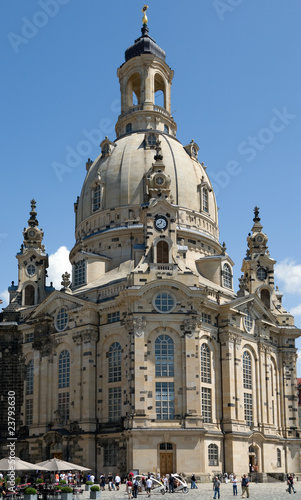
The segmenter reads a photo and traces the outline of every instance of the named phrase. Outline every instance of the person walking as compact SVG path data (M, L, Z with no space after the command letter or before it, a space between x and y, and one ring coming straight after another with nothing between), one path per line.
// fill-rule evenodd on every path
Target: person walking
M198 489L196 483L196 478L194 472L191 477L191 489Z
M214 494L213 498L216 499L216 498L220 499L220 490L221 482L218 478L216 475L213 481L213 486Z
M235 474L232 479L233 491L233 496L237 496L238 492L237 491L237 486L238 480Z
M296 493L296 491L294 487L294 480L292 474L289 474L287 481L289 492L290 495L292 491L295 493Z
M148 494L148 496L149 498L151 494L152 480L149 476L146 481L146 490Z
M171 474L168 481L169 483L169 493L174 493L174 490L175 482L174 478Z
M121 479L119 475L119 473L117 473L117 475L115 477L115 482L116 490L119 491L119 490Z
M127 488L128 498L131 499L132 497L132 490L133 484L130 478L127 482Z
M245 473L242 478L242 498L246 498L245 497L249 498L249 479L247 475Z

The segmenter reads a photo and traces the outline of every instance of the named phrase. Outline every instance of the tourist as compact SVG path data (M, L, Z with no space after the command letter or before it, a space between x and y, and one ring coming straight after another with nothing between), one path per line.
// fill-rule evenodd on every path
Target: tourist
M126 486L127 491L128 495L128 498L131 499L132 497L132 492L133 484L131 480L131 478L127 481Z
M296 490L294 488L294 480L292 474L289 474L287 481L289 493L290 495L292 491L295 493L296 493Z
M191 489L197 489L196 480L195 474L193 473L191 477Z
M119 491L120 483L121 483L121 479L118 473L117 473L115 477L115 482L116 490Z
M242 478L242 498L246 498L245 497L249 498L249 479L247 475L245 473Z
M169 478L169 493L174 493L175 481L174 477L171 475Z
M235 474L232 478L233 492L233 496L237 496L238 493L237 488L238 479L237 478Z
M146 481L146 490L148 494L148 497L150 497L152 484L152 480L149 476Z
M216 499L216 498L220 499L220 490L221 482L218 478L216 475L213 481L213 483L214 497L212 498Z

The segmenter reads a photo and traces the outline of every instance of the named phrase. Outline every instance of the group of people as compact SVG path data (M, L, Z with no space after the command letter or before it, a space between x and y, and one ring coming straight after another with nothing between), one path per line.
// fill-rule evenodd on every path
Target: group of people
M250 482L248 477L245 473L241 479L242 494L242 498L249 498L249 482ZM230 474L226 479L224 475L225 483L228 483L228 478L232 482L233 490L233 496L237 496L238 494L238 480L236 475L232 474ZM215 476L214 480L213 478L213 483L214 499L220 499L220 493L221 481L218 476Z

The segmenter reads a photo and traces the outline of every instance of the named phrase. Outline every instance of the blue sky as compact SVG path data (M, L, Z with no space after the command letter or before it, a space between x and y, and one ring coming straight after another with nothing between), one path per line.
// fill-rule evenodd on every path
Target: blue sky
M178 126L178 138L184 145L194 139L200 147L199 159L204 162L215 189L219 208L220 242L226 241L228 253L235 263L235 285L237 290L241 264L246 252L246 238L252 226L253 209L256 204L260 207L261 221L268 236L271 256L278 262L276 269L276 283L284 293L284 306L295 314L296 325L301 327L301 254L299 186L301 149L301 79L300 60L301 32L300 28L301 0L206 0L170 1L148 0L149 33L167 53L167 62L175 72L172 90L172 111ZM124 62L124 51L140 34L143 2L135 0L110 2L70 0L15 0L3 3L0 21L1 45L1 136L2 170L0 245L0 297L5 301L5 291L12 281L17 281L17 263L15 256L22 242L22 230L27 224L31 198L36 198L39 222L45 233L44 242L51 259L50 278L56 282L68 266L66 258L74 242L74 219L73 204L80 192L85 175L85 163L88 157L95 159L99 153L98 144L107 134L111 140L115 139L114 127L119 111L119 85L115 70Z

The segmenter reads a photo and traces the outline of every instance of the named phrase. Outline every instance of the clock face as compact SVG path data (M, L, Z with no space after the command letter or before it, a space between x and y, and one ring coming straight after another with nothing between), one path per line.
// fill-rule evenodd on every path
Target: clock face
M167 220L164 216L160 216L155 219L155 225L156 229L161 230L162 230L166 229L168 222L167 224Z
M33 238L34 237L35 237L36 232L34 230L30 230L28 233L29 237Z
M257 236L256 240L259 244L260 243L263 241L263 237L259 235L260 236Z
M159 185L163 185L164 183L164 178L161 176L157 176L155 180L156 184Z
M266 279L267 275L267 272L263 267L259 267L257 271L257 275L258 279L262 281Z

